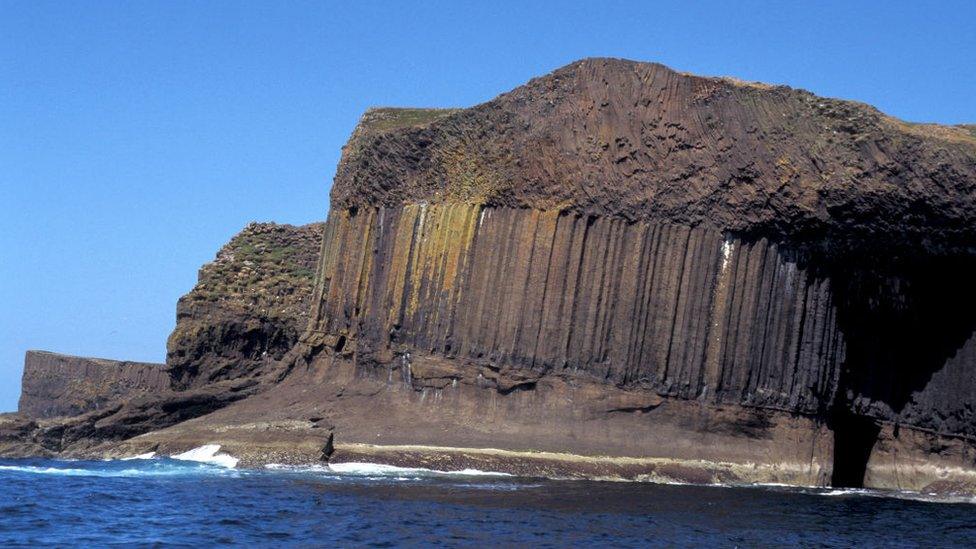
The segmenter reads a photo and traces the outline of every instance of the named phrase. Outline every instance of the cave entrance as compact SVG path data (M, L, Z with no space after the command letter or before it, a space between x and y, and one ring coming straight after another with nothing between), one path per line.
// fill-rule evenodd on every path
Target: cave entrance
M834 437L832 485L838 487L863 487L868 464L880 434L882 422L898 424L906 410L914 418L939 418L940 406L953 405L931 401L915 402L913 395L925 390L934 374L944 368L976 331L976 256L956 257L943 256L889 257L866 255L858 258L848 257L831 267L830 277L833 285L838 324L844 335L846 346L844 362L838 377L835 395L825 415ZM946 396L956 402L969 397L965 387Z
M833 471L831 481L831 486L841 488L863 488L868 462L879 435L881 427L878 422L870 418L851 413L847 407L835 412L831 422L834 435L833 462Z

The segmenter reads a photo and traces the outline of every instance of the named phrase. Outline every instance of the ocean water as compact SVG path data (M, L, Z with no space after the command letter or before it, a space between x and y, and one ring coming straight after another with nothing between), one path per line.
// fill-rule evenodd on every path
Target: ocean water
M0 547L50 545L69 546L191 546L228 544L256 546L504 546L563 547L567 546L630 547L667 546L745 547L766 546L869 547L976 546L976 503L923 501L914 496L886 497L871 492L792 489L781 487L712 487L637 483L539 480L468 471L450 473L359 464L305 468L272 467L260 470L238 469L212 446L177 457L107 461L0 460Z

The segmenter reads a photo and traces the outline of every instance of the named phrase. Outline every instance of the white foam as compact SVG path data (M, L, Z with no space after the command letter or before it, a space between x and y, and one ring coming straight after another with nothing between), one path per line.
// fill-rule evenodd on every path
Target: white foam
M299 466L275 463L264 464L264 468L269 470L293 472L328 472L329 470L325 465L317 465Z
M144 460L153 459L157 453L154 452L150 452L138 455L125 457L121 458L122 461L137 460Z
M459 471L445 472L443 473L448 474L468 476L493 476L510 477L515 475L507 473L490 471L486 471L468 468Z
M5 471L31 474L76 477L123 478L145 477L178 476L203 472L189 469L183 466L155 466L147 468L106 469L94 468L70 468L31 466L14 466L6 465L0 467L0 473ZM222 471L222 469L209 469L209 472Z
M816 487L774 482L757 482L759 483L733 484L729 485L730 487L761 488L772 488L795 489L810 489Z
M870 492L866 490L862 489L856 489L852 488L850 489L836 489L825 492L821 492L821 495L828 496L834 496L857 495L875 495ZM892 495L895 493L891 493L887 495Z
M69 476L98 476L95 472L83 469L46 467L28 466L0 466L0 471L6 471L39 474L47 474Z
M218 453L221 447L219 444L208 444L182 453L170 456L172 459L199 462L229 468L235 468L240 460L228 454L224 454Z
M291 466L279 464L267 464L264 468L272 470L298 472L335 474L374 478L392 478L398 480L414 479L420 477L443 476L476 476L509 477L514 476L507 473L484 471L469 468L455 471L447 471L424 468L409 468L377 463L359 462L347 462L324 465L298 466Z
M365 476L377 476L392 475L392 476L422 472L424 469L416 468L410 468L400 467L384 464L360 462L349 462L347 463L328 464L328 470L335 473Z

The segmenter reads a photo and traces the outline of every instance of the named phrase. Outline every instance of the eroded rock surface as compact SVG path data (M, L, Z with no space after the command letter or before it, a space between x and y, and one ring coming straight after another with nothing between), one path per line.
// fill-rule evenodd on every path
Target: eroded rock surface
M510 407L530 392L542 403L579 398L572 387L593 382L630 395L636 403L617 407L619 417L635 414L663 431L682 421L664 412L683 400L703 407L687 425L686 440L661 441L647 433L647 451L682 456L684 445L716 431L787 445L801 440L777 431L778 414L807 418L810 477L840 485L923 486L939 474L902 479L884 460L904 440L902 460L935 460L973 472L968 445L976 430L971 410L976 396L974 346L976 289L965 281L976 278L976 140L968 128L904 123L861 103L827 99L794 89L687 75L653 64L595 58L573 64L477 107L435 115L426 123L380 128L365 124L354 133L337 171L308 340L323 349L310 363L330 371L347 360L364 376L402 380L421 394L449 395L465 386L479 387ZM537 444L572 447L587 418L553 418ZM769 411L744 424L719 409L730 406ZM774 451L746 457L732 443L721 443L730 459L775 460ZM513 433L534 421L516 414L506 418ZM516 443L516 434L495 433L495 442ZM820 435L830 437L830 450L823 454Z
M151 401L134 400L109 416L84 416L63 433L68 439L124 441L111 451L178 450L199 441L219 442L255 456L279 456L288 445L317 460L328 445L339 459L373 456L413 465L507 463L513 473L564 474L576 466L586 474L701 482L760 482L923 489L951 486L976 491L976 307L976 139L970 126L910 125L860 103L822 98L790 88L683 74L659 65L611 59L582 60L470 109L377 109L368 111L342 152L315 278L291 276L315 263L314 259L270 263L283 277L270 285L251 278L246 268L273 259L273 254L247 255L240 250L265 232L234 239L180 305L180 323L169 344L175 392ZM309 314L285 330L275 312L281 304ZM12 419L0 434L28 428ZM133 437L150 423L167 427ZM526 458L538 450L553 454L545 459ZM299 281L305 290L287 293Z
M322 224L311 224L300 227L270 223L251 223L219 251L215 260L200 268L198 284L177 303L177 325L167 343L167 363L175 388L199 387L211 382L254 375L278 360L294 345L306 327L315 270L321 244Z
M31 418L49 418L59 416L72 416L103 408L113 402L137 397L169 388L169 377L163 364L144 363L72 356L42 351L28 351L25 357L21 396L18 411Z
M321 241L321 223L298 227L268 223L252 223L220 250L215 261L202 267L198 285L178 302L178 324L170 339L166 366L76 357L33 351L27 354L20 413L7 416L0 424L0 453L7 455L89 455L103 446L199 417L271 387L280 376L274 367L306 327L314 270Z
M395 206L408 203L469 202L490 206L566 211L587 215L614 216L633 221L660 221L826 246L831 251L842 244L900 248L909 245L971 248L976 229L972 222L976 211L976 140L970 127L913 124L892 118L865 104L819 97L800 89L683 74L659 64L610 59L587 59L567 66L483 104L437 117L426 124L356 132L344 151L332 192L332 208Z

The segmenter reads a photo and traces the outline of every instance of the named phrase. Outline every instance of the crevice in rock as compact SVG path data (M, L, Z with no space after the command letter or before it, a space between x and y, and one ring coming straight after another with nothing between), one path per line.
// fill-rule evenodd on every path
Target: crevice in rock
M658 408L662 404L651 404L653 405L641 406L622 407L612 408L605 411L608 413L635 413L639 414L648 413Z
M951 368L966 367L966 353L961 353L971 341L976 330L976 259L967 257L918 257L883 258L861 258L833 270L834 298L839 326L846 341L846 356L837 381L835 395L827 412L827 422L834 434L834 468L832 485L842 487L861 487L883 422L895 422L914 427L965 433L974 429L972 422L954 421L955 403L967 401L974 385L950 371L952 382L937 378Z
M880 431L880 424L871 418L855 414L848 407L838 407L828 424L834 433L833 466L831 486L841 488L863 488L868 463Z
M537 382L533 381L517 383L507 387L501 386L497 386L497 392L502 395L507 395L521 391L531 391L536 389Z

